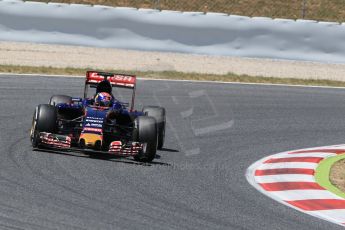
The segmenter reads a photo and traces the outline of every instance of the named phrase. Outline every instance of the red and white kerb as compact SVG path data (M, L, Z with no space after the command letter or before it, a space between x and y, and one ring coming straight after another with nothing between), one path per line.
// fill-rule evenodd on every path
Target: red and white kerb
M246 175L248 182L260 191L266 195L281 203L303 212L340 225L345 226L345 199L336 195L319 185L314 178L315 170L320 162L325 158L345 153L345 145L337 145L335 146L330 146L293 151L272 155L256 162L248 168Z

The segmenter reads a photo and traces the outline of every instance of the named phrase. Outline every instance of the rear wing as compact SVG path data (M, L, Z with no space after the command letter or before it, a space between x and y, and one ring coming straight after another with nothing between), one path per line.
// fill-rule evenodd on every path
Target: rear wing
M86 98L87 94L87 86L90 85L90 87L97 87L97 85L101 82L105 80L109 81L112 87L116 87L132 89L133 90L131 104L130 108L132 112L134 109L135 94L136 84L136 75L119 74L103 72L95 71L88 71L87 70L86 75L84 94L84 98Z
M85 84L93 85L97 85L99 83L104 80L108 80L113 87L121 87L134 89L136 85L136 75L118 74L110 73L94 71L87 71L86 76L86 82Z

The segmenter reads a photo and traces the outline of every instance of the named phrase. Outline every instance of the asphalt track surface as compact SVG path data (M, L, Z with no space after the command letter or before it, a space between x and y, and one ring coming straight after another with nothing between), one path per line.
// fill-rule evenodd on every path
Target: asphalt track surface
M79 154L62 154L32 151L28 136L35 105L47 102L52 94L82 95L83 78L39 77L0 77L1 136L0 141L0 229L271 229L344 229L339 226L312 217L282 205L261 194L248 184L244 175L248 166L258 159L274 153L301 148L344 143L345 125L345 90L295 87L156 81L138 81L138 109L143 104L160 104L166 107L168 114L166 149L158 152L158 156L151 165L139 164L129 159L90 158Z

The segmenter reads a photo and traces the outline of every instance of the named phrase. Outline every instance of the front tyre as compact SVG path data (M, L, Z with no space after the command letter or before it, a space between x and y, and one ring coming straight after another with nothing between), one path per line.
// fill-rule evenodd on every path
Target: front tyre
M134 141L139 142L143 144L143 150L140 151L139 154L134 157L135 160L143 162L150 162L155 158L157 149L157 126L156 121L153 117L143 116L142 116L135 118L134 125L133 137Z
M55 95L50 98L49 104L55 106L59 104L71 104L72 102L72 97L64 95Z
M38 147L39 139L39 132L55 133L57 128L57 114L55 106L46 104L41 104L36 107L33 117L31 131L30 136L32 145L34 148Z

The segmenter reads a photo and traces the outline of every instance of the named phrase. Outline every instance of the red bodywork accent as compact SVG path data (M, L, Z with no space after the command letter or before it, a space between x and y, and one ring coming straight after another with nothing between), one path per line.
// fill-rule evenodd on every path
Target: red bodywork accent
M143 148L143 145L138 142L132 142L131 145L123 145L121 141L114 141L110 144L108 153L114 155L127 157L128 156L134 156L138 154ZM40 135L41 144L54 148L67 149L71 148L71 138L72 137L59 135L59 137L58 138L56 134L42 132L42 133L38 134Z
M123 146L121 141L112 141L109 148L109 152L116 155L129 156L134 156L138 154L141 149L142 151L142 144L135 142L132 143L131 146Z
M46 145L58 148L70 148L71 146L71 137L67 136L64 136L65 140L62 140L57 137L56 136L56 135L49 133L42 132L41 134L40 132L40 137L41 143Z
M89 132L93 132L102 134L102 129L98 128L86 127L84 127L82 133L86 131Z

